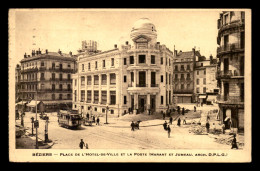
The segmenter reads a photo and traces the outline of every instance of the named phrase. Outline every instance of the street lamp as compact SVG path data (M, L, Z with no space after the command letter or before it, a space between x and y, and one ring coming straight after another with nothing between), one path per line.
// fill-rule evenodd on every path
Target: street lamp
M107 115L109 108L107 105L106 110L106 123L104 124L108 124L107 119Z
M31 118L32 128L32 136L33 134L33 127L34 121L34 117Z
M45 132L45 142L46 144L49 140L48 139L48 128L49 118L47 115L46 119Z

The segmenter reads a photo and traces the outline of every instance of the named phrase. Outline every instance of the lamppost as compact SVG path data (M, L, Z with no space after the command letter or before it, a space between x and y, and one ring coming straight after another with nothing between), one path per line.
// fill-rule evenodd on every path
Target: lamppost
M25 127L24 126L24 112L22 112L21 117L21 126Z
M32 136L33 134L33 127L34 121L34 117L31 118L32 128Z
M106 123L104 124L108 124L107 119L107 115L109 108L107 105L106 110Z
M48 129L49 117L46 118L45 132L45 142L46 144L49 140L48 139Z

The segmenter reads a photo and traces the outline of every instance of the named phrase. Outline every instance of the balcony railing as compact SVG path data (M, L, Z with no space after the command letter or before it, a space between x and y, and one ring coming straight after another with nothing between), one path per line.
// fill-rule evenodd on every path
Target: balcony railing
M176 89L178 90L174 89L173 92L175 94L189 94L193 93L193 90L181 89Z
M244 76L243 72L240 71L240 72L237 70L232 70L234 71L230 70L226 70L228 71L217 71L216 74L216 79L227 78L229 78L233 76Z
M38 68L29 68L31 69L27 69L21 70L21 73L34 72L38 71Z
M49 89L45 88L47 89L38 89L37 92L58 92L56 93L63 92L72 92L72 89Z
M136 84L136 87L148 87L148 84Z
M41 66L40 68L39 66L39 71L43 71L46 70L46 67Z
M64 81L65 82L70 81L71 83L72 79L67 79L53 78L48 79L51 81L56 81L60 82Z
M57 72L61 72L72 73L77 71L75 69L67 68L57 68L51 67L50 66L49 71Z
M219 102L230 103L239 103L244 102L244 97L240 96L231 96L225 95L227 96L222 95L218 95L217 97L217 101Z
M217 48L217 54L227 52L235 51L239 50L243 50L244 48L242 44L238 43L231 43L233 44L229 43L231 44L228 43L228 44L221 46Z
M159 84L151 84L151 87L159 87Z

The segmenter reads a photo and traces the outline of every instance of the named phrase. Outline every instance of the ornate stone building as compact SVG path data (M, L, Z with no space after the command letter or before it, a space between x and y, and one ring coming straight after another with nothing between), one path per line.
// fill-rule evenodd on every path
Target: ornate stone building
M75 73L76 69L76 56L72 55L72 53L68 54L65 54L60 51L56 52L48 52L48 50L43 54L40 49L36 51L33 49L31 56L26 54L24 55L24 59L20 60L21 66L21 70L20 89L17 95L22 99L26 101L35 100L41 101L44 103L46 111L55 111L60 108L64 108L71 107L72 95L72 83L71 74Z
M142 18L133 25L130 36L133 42L133 46L128 42L118 48L116 44L112 50L91 54L87 53L79 55L78 60L78 73L73 74L73 109L78 110L84 114L92 112L94 114L105 114L107 105L110 108L108 113L110 116L114 115L119 116L128 113L129 108L133 109L133 112L143 113L150 109L157 112L166 110L168 105L172 104L172 71L173 53L165 45L161 45L157 40L157 31L154 25L146 18Z
M218 31L217 42L219 46L217 49L217 56L219 59L219 70L216 76L218 80L220 88L220 94L218 98L218 102L220 111L220 118L222 122L231 119L231 127L240 129L244 129L244 62L245 56L244 52L245 38L245 13L238 11L225 11L220 13L220 17L218 20ZM231 128L227 123L225 128Z

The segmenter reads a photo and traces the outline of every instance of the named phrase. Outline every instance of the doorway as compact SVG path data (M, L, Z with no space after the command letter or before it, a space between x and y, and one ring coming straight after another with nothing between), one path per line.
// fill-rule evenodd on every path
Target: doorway
M229 70L229 58L224 58L224 74L227 74Z
M139 101L138 105L138 109L140 113L143 113L146 109L146 99L147 99L146 95L139 95L138 98L138 103Z
M156 102L155 104L156 96L154 95L150 95L150 108L153 113L156 109L156 105L155 107Z

